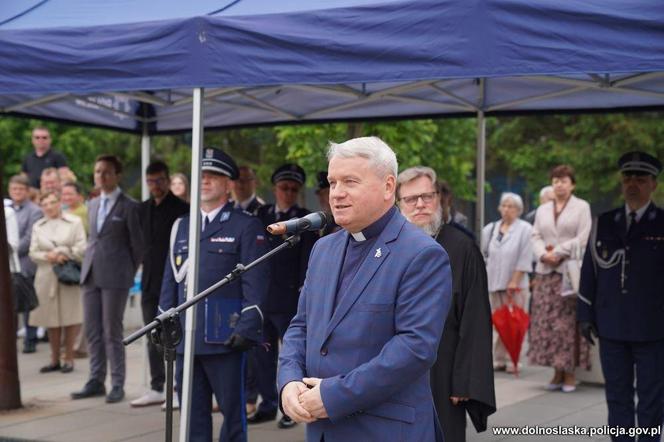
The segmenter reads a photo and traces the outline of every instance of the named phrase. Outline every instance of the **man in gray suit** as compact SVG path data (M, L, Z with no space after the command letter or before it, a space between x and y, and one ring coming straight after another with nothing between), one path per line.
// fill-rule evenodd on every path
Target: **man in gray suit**
M123 165L114 155L100 155L96 160L94 170L94 182L101 190L101 195L90 201L88 212L90 234L81 272L85 331L90 355L90 378L82 390L72 393L72 398L77 399L105 395L105 382L107 367L107 356L110 363L112 389L106 397L106 403L120 402L124 397L125 365L125 351L122 344L123 332L123 317L129 289L133 284L135 274L140 261L143 245L137 202L124 194L118 186Z
M8 191L12 202L11 207L14 209L19 228L19 236L20 240L18 248L18 254L20 261L21 273L33 283L36 271L36 266L29 257L29 250L31 239L33 224L43 216L41 209L29 199L29 181L27 177L22 175L16 175L10 178ZM23 353L34 353L36 350L37 336L37 328L29 325L29 316L30 312L26 310L23 314L25 326L25 335L23 347Z

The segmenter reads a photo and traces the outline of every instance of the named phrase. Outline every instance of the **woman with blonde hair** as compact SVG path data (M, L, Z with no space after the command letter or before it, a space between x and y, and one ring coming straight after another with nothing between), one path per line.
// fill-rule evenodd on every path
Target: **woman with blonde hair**
M171 176L170 190L173 194L186 202L189 202L189 183L186 175L180 173L176 173Z
M33 311L30 317L30 325L48 328L48 332L51 351L51 362L40 369L41 373L57 371L68 373L73 370L74 346L82 321L82 308L80 287L75 278L77 266L81 261L85 252L86 242L85 230L79 217L62 212L59 195L54 192L45 192L40 197L40 205L45 216L33 225L29 256L37 265L34 285L39 301L39 307ZM66 267L69 268L69 279L62 283L63 277L55 273ZM65 348L64 365L60 361L60 353L63 331Z

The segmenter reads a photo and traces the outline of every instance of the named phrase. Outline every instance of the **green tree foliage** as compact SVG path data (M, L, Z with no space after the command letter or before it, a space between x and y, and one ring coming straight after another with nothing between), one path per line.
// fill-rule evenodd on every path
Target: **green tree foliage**
M640 149L664 159L664 126L661 113L646 113L512 117L488 118L487 123L487 171L525 179L529 195L536 195L539 189L548 183L548 170L556 164L567 163L577 168L577 194L592 201L608 201L614 204L619 198L618 174L616 170L616 159L626 151ZM205 133L205 146L219 146L234 156L240 165L245 164L256 168L263 194L269 191L271 174L275 168L286 162L297 162L307 171L309 186L314 186L316 171L327 169L326 153L328 142L341 142L355 136L379 136L392 146L397 155L401 169L420 164L432 166L440 177L451 184L458 198L473 201L475 193L474 175L476 140L476 120L466 119L412 120L408 121L293 125L264 128L226 130ZM72 169L86 188L91 187L94 158L101 153L113 153L121 158L126 167L122 185L135 197L140 197L140 137L130 134L31 120L2 117L0 121L0 159L5 177L19 172L22 159L33 150L30 142L31 128L44 124L52 133L54 147L66 155ZM173 172L190 173L191 135L176 136L156 136L151 139L153 157L165 160ZM664 203L664 184L658 188L656 202Z
M664 126L661 113L585 115L541 116L506 118L497 118L489 120L488 169L502 168L506 173L525 178L529 192L536 195L541 187L549 183L548 171L554 166L563 163L572 165L576 169L577 181L577 194L591 201L609 200L614 203L620 199L619 176L617 169L617 160L623 153L633 150L643 150L659 158L664 158ZM662 195L662 189L658 189L658 196Z
M471 200L474 194L474 181L471 176L474 169L475 147L475 124L473 120L444 119L446 120L416 120L374 123L366 123L361 126L342 123L319 125L287 126L275 128L280 146L287 148L287 159L298 162L312 178L310 184L314 184L313 178L317 170L327 170L326 154L328 142L341 142L353 136L378 136L391 146L395 151L401 170L416 165L427 165L435 169L438 175L450 183L459 197Z

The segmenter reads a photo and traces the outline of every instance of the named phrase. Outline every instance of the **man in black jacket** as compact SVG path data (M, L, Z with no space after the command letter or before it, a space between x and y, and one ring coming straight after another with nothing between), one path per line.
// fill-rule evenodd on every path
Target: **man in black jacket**
M173 222L181 216L189 213L189 205L171 193L169 189L170 179L168 166L163 161L155 161L146 168L146 180L150 195L149 199L141 203L140 210L141 226L145 243L143 258L141 308L145 324L151 322L158 313L159 300L165 264L169 246L170 233ZM164 386L165 382L165 370L163 358L159 348L148 341L148 351L151 379L151 390L140 397L130 402L131 406L138 407L160 404L165 400Z

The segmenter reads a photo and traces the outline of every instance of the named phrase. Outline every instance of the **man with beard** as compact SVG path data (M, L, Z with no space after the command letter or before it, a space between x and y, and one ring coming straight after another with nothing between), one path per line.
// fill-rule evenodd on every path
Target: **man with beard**
M400 210L406 218L432 236L448 253L453 276L452 289L452 302L439 346L437 362L431 369L431 385L436 408L446 441L465 441L466 410L470 416L477 431L486 431L488 416L496 411L492 362L492 325L485 265L480 250L468 235L452 225L443 223L443 215L435 171L428 167L419 166L404 170L397 178L397 197Z

